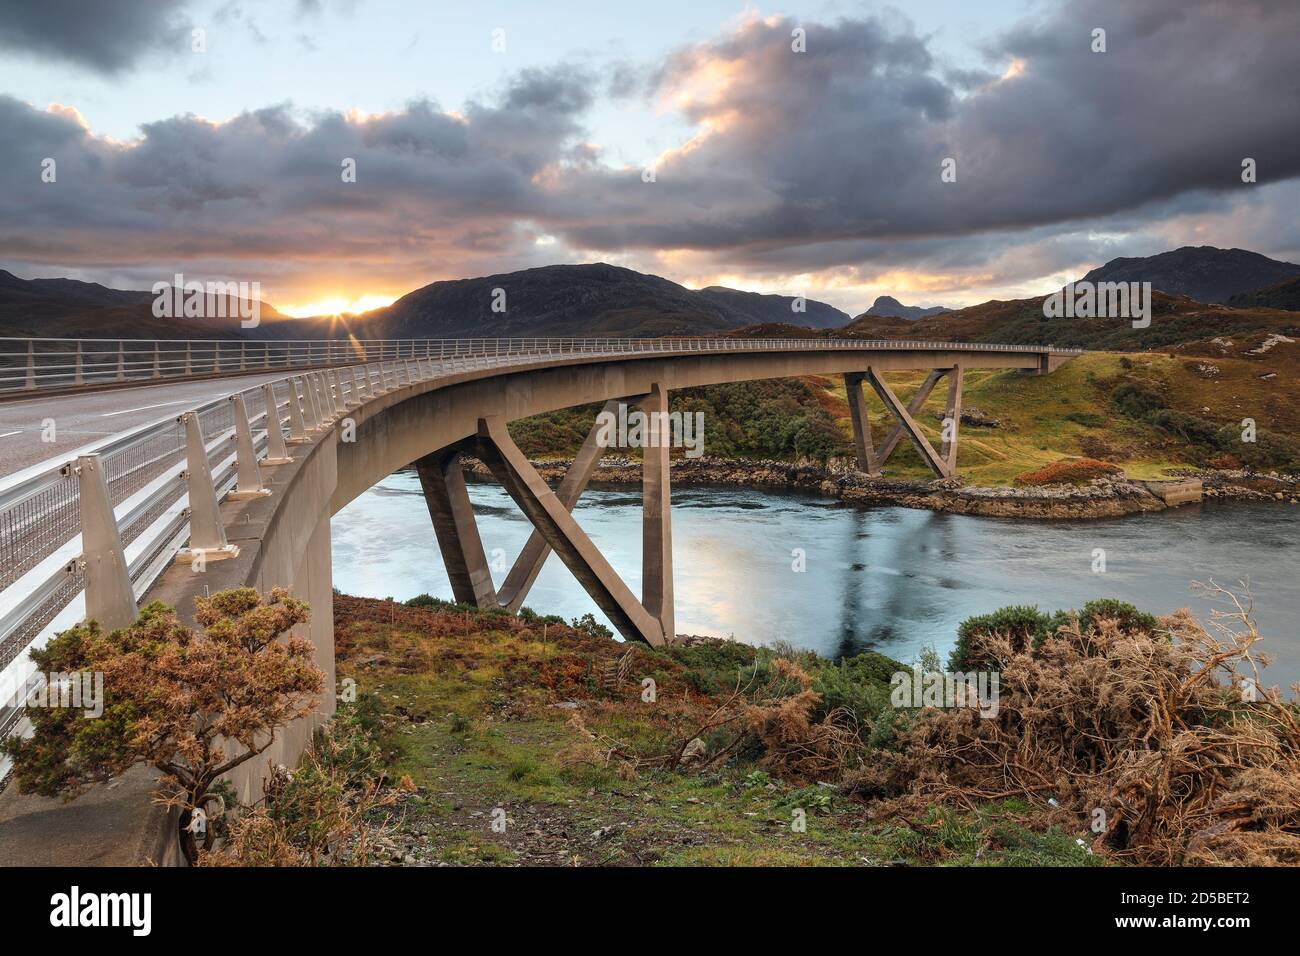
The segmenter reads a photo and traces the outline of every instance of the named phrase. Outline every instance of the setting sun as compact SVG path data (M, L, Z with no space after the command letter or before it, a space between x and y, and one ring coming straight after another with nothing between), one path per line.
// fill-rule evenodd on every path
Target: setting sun
M335 296L318 299L307 303L294 305L277 305L278 311L295 318L332 315L356 314L391 305L397 297L392 295L369 294L357 297Z

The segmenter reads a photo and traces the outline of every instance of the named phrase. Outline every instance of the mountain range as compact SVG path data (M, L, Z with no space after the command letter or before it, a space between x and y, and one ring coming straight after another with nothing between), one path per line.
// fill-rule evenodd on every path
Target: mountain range
M403 296L389 306L360 315L349 323L360 337L485 337L663 335L694 335L716 333L777 319L817 328L833 328L847 323L851 316L824 303L787 296L765 295L720 287L692 290L663 278L604 263L580 265L557 265L483 277L435 282ZM288 325L310 325L319 320L300 320L296 323L277 323L277 334L288 330Z
M22 279L5 270L0 270L0 335L20 337L78 338L239 338L242 332L236 319L210 318L159 318L152 313L155 295L152 291L116 290L99 284L66 278ZM219 310L216 296L207 296L206 313L212 315L223 312L228 316L239 316L239 299L228 299ZM263 319L273 321L288 318L263 301L259 310Z
M99 284L63 278L25 280L0 269L0 334L11 336L138 338L246 337L255 339L320 338L350 334L359 338L426 337L641 336L728 334L744 329L867 330L888 336L1001 338L1009 342L1043 341L1047 335L1058 345L1086 338L1087 322L1071 330L1059 324L1042 327L1041 297L1009 302L992 301L958 310L907 306L887 294L855 318L821 301L713 286L694 290L663 278L604 263L556 265L482 277L435 282L408 293L386 307L354 316L292 318L261 302L261 325L245 331L236 319L172 319L153 316L153 292L111 289ZM1160 294L1156 308L1207 323L1206 305L1241 310L1300 310L1300 266L1245 250L1185 247L1149 257L1114 259L1084 275L1086 281L1149 281ZM1166 332L1153 329L1135 338L1112 326L1106 335L1139 349L1155 346Z

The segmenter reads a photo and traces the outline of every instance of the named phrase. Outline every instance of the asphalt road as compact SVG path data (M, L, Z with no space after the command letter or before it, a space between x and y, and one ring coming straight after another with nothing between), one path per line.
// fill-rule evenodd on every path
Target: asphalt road
M287 371L278 371L198 381L177 381L52 397L0 402L0 479L37 464L67 460L69 453L89 443L181 412L240 388L245 388L283 377ZM53 421L53 442L43 440L47 421Z

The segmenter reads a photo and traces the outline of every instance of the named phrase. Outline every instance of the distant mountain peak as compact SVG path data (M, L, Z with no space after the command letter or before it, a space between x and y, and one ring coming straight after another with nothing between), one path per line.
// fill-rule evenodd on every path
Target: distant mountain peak
M1153 289L1173 295L1183 295L1204 303L1225 304L1234 296L1276 285L1300 275L1300 265L1272 259L1256 252L1237 248L1226 249L1210 246L1185 246L1177 249L1145 257L1118 257L1087 273L1082 280L1089 282L1151 282Z
M880 295L866 313L868 315L897 317L909 320L915 320L951 311L943 306L928 307L906 306L890 295Z

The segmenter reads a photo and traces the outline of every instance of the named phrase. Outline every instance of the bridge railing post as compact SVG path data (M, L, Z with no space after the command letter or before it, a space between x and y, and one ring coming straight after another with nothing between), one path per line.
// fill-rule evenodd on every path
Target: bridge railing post
M82 540L82 553L77 563L84 576L86 619L97 621L104 633L128 626L135 621L138 613L129 571L100 456L92 454L78 457L71 466L78 479Z
M324 426L323 411L316 390L312 372L305 372L302 378L304 401L304 407L307 414L307 427L309 432L319 432Z
M242 393L236 393L230 397L235 429L237 484L230 497L235 500L261 497L271 494L262 481L260 469L256 455L246 404Z
M266 466L272 466L290 463L293 459L289 456L283 433L278 404L275 394L275 383L267 382L262 385L265 409L265 424L267 432L267 454L260 464Z
M333 408L337 416L341 416L346 413L347 407L343 392L342 383L339 377L337 368L331 366L326 377L328 393L332 395Z
M300 381L296 376L287 380L289 395L288 405L290 428L289 444L300 444L308 442L307 426L302 401L299 393Z
M222 522L205 444L197 412L187 411L179 418L186 430L187 482L190 535L189 546L180 550L178 557L200 567L207 562L233 557L239 553L238 547L228 543Z
M313 394L316 400L319 413L319 420L322 427L328 426L335 418L328 392L328 388L324 372L318 371L312 373Z

